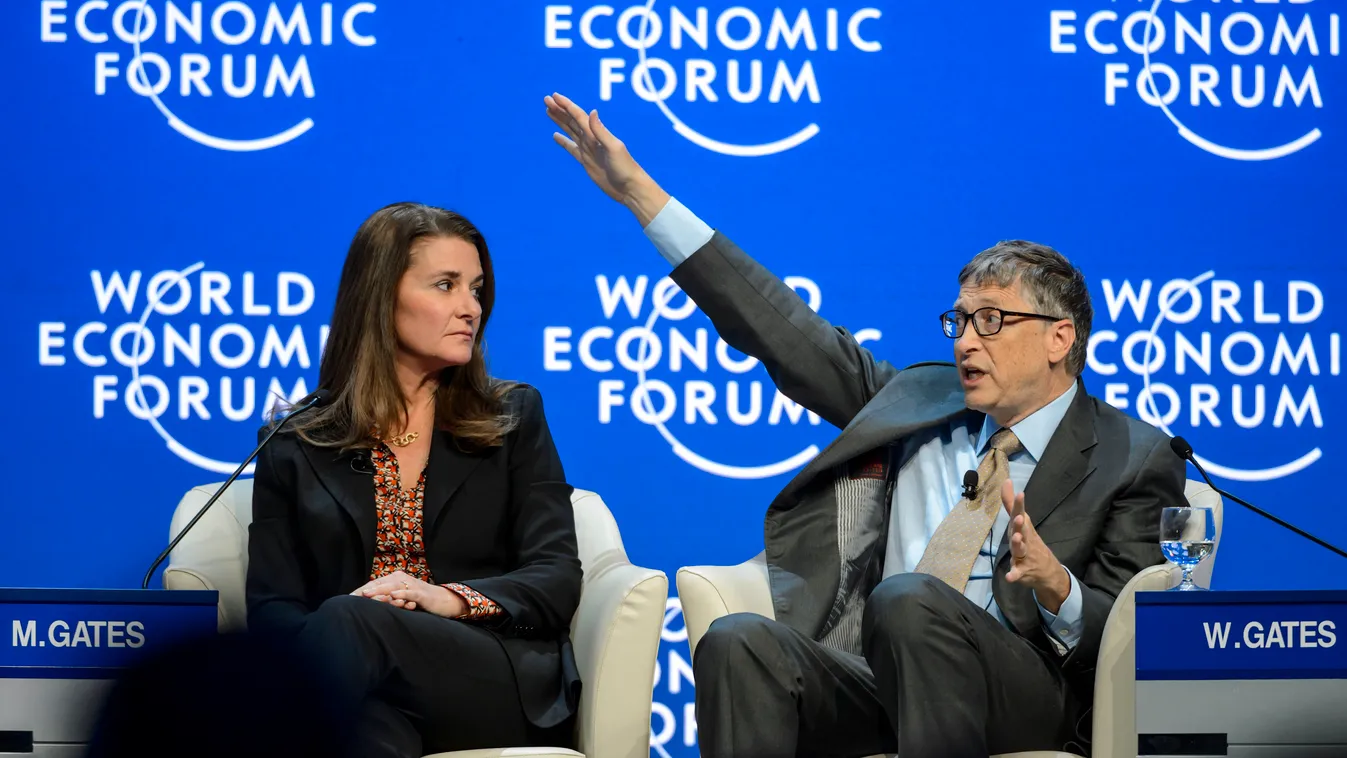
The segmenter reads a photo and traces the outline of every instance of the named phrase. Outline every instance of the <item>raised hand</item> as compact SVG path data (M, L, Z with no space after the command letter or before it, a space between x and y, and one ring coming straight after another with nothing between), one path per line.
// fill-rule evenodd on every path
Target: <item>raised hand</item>
M590 179L610 197L630 208L644 227L668 200L668 196L633 158L624 143L608 130L599 117L597 110L587 112L563 95L555 93L544 98L547 114L562 131L553 134L554 140L582 165Z
M1007 581L1024 584L1034 590L1038 602L1051 613L1057 613L1071 591L1070 578L1066 570L1037 533L1025 510L1025 497L1023 493L1016 495L1013 482L1007 478L1002 487L1002 502L1010 517L1010 548L1011 566L1007 574Z

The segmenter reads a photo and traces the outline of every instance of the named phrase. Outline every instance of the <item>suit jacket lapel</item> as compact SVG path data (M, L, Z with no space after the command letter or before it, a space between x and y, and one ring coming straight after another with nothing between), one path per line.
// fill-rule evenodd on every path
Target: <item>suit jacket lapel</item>
M349 515L358 531L363 552L363 565L366 572L373 562L376 518L375 493L372 472L372 465L366 452L362 466L357 463L357 454L352 452L340 453L333 449L299 445L324 487Z
M1036 528L1096 468L1087 452L1096 445L1093 401L1081 384L1058 429L1049 442L1024 491L1026 512Z
M1096 444L1094 400L1086 393L1083 383L1079 383L1076 395L1049 443L1024 490L1026 513L1036 528L1069 497L1095 468L1089 452ZM1032 640L1041 638L1038 612L1032 591L1021 585L1012 585L1005 580L1003 561L1008 561L1010 532L1008 528L997 549L997 569L993 585L994 596L1005 617L1026 637Z
M426 470L423 512L423 529L427 539L432 533L448 502L473 470L483 460L480 455L465 453L456 447L449 433L438 430L433 434L431 451Z

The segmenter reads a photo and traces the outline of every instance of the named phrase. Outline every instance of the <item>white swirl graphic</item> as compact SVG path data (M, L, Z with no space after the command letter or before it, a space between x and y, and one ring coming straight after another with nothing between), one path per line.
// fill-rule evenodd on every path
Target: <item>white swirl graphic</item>
M650 423L669 444L674 454L687 463L705 472L730 479L764 479L794 470L802 466L818 454L819 448L812 444L795 454L774 463L755 466L738 466L720 463L700 455L681 442L659 419L655 411L649 392L638 392L646 383L645 361L650 343L649 336L659 318L660 309L667 305L680 290L671 287L662 300L657 302L652 298L653 309L644 326L645 333L641 335L637 363L637 384L632 394L632 404L642 401Z
M710 138L689 127L668 106L663 97L659 97L646 63L647 33L649 22L656 0L648 0L638 32L638 39L641 44L637 49L647 90L657 97L655 104L673 126L676 133L698 146L716 153L738 157L760 157L788 151L802 144L817 135L822 129L815 123L811 123L793 134L774 141L757 144L734 144Z
M147 287L147 304L139 320L131 354L132 386L143 409L147 410L146 419L164 441L169 450L183 460L206 470L222 474L232 474L239 464L216 460L199 454L177 441L159 422L157 417L149 411L151 407L146 400L140 380L139 366L140 349L148 320L154 308L160 301L163 295L187 277L204 267L204 261L200 261L178 272L175 277L165 280L160 287L152 291ZM256 465L251 463L244 470L244 474L251 475Z
M1164 421L1156 405L1151 388L1151 351L1160 325L1171 312L1173 306L1185 293L1195 298L1200 296L1196 289L1198 285L1214 277L1214 270L1210 270L1190 280L1182 281L1183 286L1174 290L1166 300L1158 301L1159 311L1150 328L1142 358L1144 394L1150 408L1143 409L1138 402L1138 414L1170 436L1175 436ZM1282 465L1261 469L1240 469L1223 465L1195 454L1194 456L1206 470L1218 476L1235 481L1252 482L1268 481L1289 476L1306 468L1323 456L1320 447L1315 448L1296 459ZM1151 418L1145 418L1146 409L1150 414Z
M148 0L142 0L138 3L133 32L134 55L131 66L139 62L137 72L145 90L144 96L148 97L166 119L170 127L189 139L205 146L224 151L245 152L266 150L290 142L313 128L315 122L310 118L306 118L285 130L266 137L242 140L219 137L200 130L183 121L168 108L153 90L146 73L140 47L142 20ZM233 473L232 467L225 473Z
M1155 0L1146 21L1142 44L1143 67L1139 77L1144 77L1158 106L1184 139L1208 153L1232 160L1255 161L1274 160L1297 152L1320 139L1322 132L1316 128L1296 139L1281 145L1259 149L1245 149L1226 146L1203 137L1192 130L1177 118L1161 98L1150 70L1150 46L1151 32L1156 20L1156 12L1165 0Z

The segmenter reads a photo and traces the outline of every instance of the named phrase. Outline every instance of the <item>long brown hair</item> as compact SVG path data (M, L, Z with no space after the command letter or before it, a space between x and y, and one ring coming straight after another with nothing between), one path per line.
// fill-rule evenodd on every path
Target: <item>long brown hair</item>
M442 370L435 398L436 427L450 432L461 449L472 451L500 445L518 421L504 410L504 398L515 384L491 378L486 367L484 335L495 299L495 281L487 244L478 228L458 213L431 206L406 202L388 205L372 214L358 229L346 255L320 368L318 388L331 392L331 402L297 417L289 427L310 444L344 450L372 445L374 429L392 431L404 427L408 402L396 375L395 359L398 342L395 315L400 280L410 265L413 246L427 236L464 239L477 249L484 278L479 292L481 315L469 363Z

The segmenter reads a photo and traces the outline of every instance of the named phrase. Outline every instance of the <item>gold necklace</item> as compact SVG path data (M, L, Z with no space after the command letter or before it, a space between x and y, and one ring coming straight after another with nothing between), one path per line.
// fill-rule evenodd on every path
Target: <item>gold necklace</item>
M418 432L410 432L403 435L390 437L385 440L388 443L398 447L403 447L410 444L420 437Z

